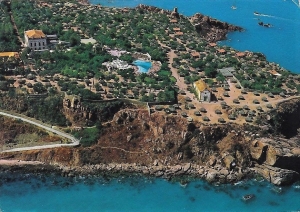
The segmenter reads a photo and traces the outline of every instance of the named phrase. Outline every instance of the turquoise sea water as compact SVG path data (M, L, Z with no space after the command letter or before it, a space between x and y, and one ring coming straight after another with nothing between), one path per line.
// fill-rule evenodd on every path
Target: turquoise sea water
M246 50L264 53L269 61L278 63L285 68L295 73L300 73L300 8L295 5L291 0L91 0L91 3L108 6L125 7L134 7L140 4L145 4L171 10L175 7L178 7L178 11L185 15L190 16L198 12L242 27L246 30L243 33L237 32L229 34L228 40L220 43L220 45L225 45L230 46L242 51ZM273 28L266 28L258 25L259 20L273 25ZM263 16L256 16L252 13L256 12L263 14ZM232 11L231 7L233 4L238 8Z
M271 185L265 182L258 182L250 181L242 183L238 185L225 185L215 186L199 180L190 182L186 187L182 187L178 182L171 182L161 179L148 178L136 176L132 177L122 177L110 179L100 177L96 178L82 179L25 175L15 176L10 174L5 177L1 176L0 197L0 211L7 212L30 212L41 211L45 212L72 211L72 212L93 211L170 211L174 212L179 211L300 211L300 189L294 187L282 188L281 193ZM255 194L254 198L248 201L242 200L242 196L246 194Z
M139 70L139 72L143 73L147 73L151 67L152 65L152 63L148 61L138 60L137 60L132 63L137 66L138 66Z

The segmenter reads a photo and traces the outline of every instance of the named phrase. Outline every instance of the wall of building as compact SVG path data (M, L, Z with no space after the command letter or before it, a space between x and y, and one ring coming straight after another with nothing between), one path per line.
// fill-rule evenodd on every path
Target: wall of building
M28 38L25 34L25 42L26 46L34 50L40 50L47 49L47 43L46 38L36 39L32 39Z
M206 90L202 91L201 94L200 101L210 102L211 100L211 95L210 91Z

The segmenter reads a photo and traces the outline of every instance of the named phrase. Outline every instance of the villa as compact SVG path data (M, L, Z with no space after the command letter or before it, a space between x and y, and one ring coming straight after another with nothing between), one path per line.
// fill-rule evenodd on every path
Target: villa
M209 102L211 101L211 93L208 89L208 87L206 83L204 81L200 80L195 82L194 81L193 85L195 89L197 96L197 97L200 101Z
M129 68L133 68L133 66L128 64L127 62L117 59L118 60L115 60L111 62L105 62L101 64L105 66L109 69L107 70L111 70L111 68L122 70L129 69Z
M217 53L221 54L225 54L226 52L226 50L224 49L217 49Z
M246 53L244 52L237 52L236 55L236 57L245 57L246 55Z
M25 31L24 35L25 41L25 46L30 48L33 50L43 50L47 49L47 39L46 35L41 31L43 30L27 30L29 31Z

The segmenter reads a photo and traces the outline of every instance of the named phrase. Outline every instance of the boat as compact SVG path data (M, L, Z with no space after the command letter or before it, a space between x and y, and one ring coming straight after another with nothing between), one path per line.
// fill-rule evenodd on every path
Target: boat
M255 11L254 14L255 15L261 15L261 14Z
M254 198L256 196L253 194L249 194L245 195L242 197L244 201L248 201Z
M236 10L237 8L234 0L233 6L232 4L231 9Z
M272 25L268 23L266 24L261 21L257 23L259 24L257 25L263 26L268 28L272 27Z

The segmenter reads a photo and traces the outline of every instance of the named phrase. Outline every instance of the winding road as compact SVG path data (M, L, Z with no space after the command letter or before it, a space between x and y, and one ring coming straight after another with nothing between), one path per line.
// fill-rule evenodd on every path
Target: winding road
M35 125L42 128L46 130L54 133L60 136L68 139L72 141L72 143L66 144L57 144L38 146L28 147L16 148L8 150L2 151L0 152L13 152L18 151L33 150L42 149L59 147L68 146L78 146L80 143L80 141L73 136L64 132L62 132L58 130L52 128L41 124L27 118L22 117L14 115L4 112L0 112L0 116L1 115L24 121L25 122Z

